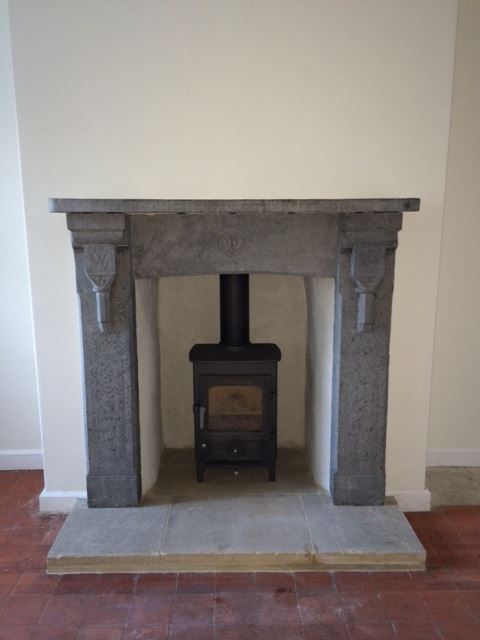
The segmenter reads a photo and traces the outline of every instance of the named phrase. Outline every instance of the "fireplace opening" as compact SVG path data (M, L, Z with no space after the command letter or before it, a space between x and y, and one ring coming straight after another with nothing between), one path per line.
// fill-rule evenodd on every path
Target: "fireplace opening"
M220 274L219 279L220 305L220 342L216 344L197 344L192 347L189 357L193 364L194 392L194 408L195 456L198 481L202 481L207 466L229 465L236 467L265 465L270 480L274 482L277 453L277 364L281 358L281 352L277 345L270 343L251 344L249 333L249 274Z
M136 280L139 373L142 479L144 492L205 495L234 491L247 494L312 490L311 474L314 468L306 444L310 441L311 413L305 402L305 395L310 384L307 361L309 339L308 326L309 295L303 277L291 275L251 273L249 277L249 316L248 339L254 349L260 343L272 342L281 346L281 361L278 366L277 387L277 449L276 482L267 482L268 476L262 461L255 464L237 464L243 447L235 446L238 457L229 464L213 465L206 470L204 481L198 484L196 478L194 417L191 410L195 402L192 380L192 366L188 354L194 344L210 344L217 348L222 340L219 274L162 277L154 281ZM230 379L228 385L218 383L212 388L207 401L210 405L209 436L215 436L217 417L228 415L232 424L230 439L240 440L233 437L240 415L244 416L242 429L252 428L250 435L260 435L263 428L259 400L265 398L262 384L237 385ZM225 413L224 394L231 392L236 395L240 390L243 397L231 398L240 404L230 404L230 414ZM316 441L312 450L324 452L326 444ZM158 369L153 365L158 353ZM331 379L331 373L325 372L325 379ZM222 417L223 430L228 426Z

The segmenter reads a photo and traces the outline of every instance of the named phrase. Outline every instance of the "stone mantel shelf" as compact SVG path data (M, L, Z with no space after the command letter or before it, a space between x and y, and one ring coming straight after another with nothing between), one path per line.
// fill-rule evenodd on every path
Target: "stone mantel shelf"
M142 496L140 448L136 308L142 300L135 281L170 276L187 276L224 273L268 273L335 279L331 440L330 448L331 466L330 492L336 505L382 505L385 495L385 454L389 347L395 255L403 213L420 210L419 198L234 200L148 200L52 198L49 202L50 212L65 213L75 255L77 288L81 304L85 395L89 469L86 488L90 507L138 506ZM312 334L321 331L317 314L311 316ZM307 305L313 314L312 287L307 287ZM317 359L312 366L318 377L324 365Z
M138 214L170 214L174 213L197 214L223 214L234 213L267 214L289 213L296 214L334 214L357 213L395 213L420 210L420 198L384 198L362 199L248 199L215 200L191 199L93 199L71 198L50 198L49 203L49 211L57 213L115 213Z

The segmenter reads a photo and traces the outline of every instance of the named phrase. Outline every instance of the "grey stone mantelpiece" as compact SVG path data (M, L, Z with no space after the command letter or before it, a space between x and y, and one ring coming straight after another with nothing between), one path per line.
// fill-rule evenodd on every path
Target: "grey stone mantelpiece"
M141 498L138 390L135 313L135 278L239 272L315 275L336 278L331 456L331 491L335 504L366 505L383 504L385 492L385 448L389 347L395 249L404 211L418 211L419 199L325 200L113 200L51 199L50 211L66 213L75 253L77 285L81 303L89 471L87 481L89 506L134 506Z

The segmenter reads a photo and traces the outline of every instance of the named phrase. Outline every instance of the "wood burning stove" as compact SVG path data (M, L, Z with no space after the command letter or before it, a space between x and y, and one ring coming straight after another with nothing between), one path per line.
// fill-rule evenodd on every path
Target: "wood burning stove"
M277 429L276 422L277 364L281 357L280 349L274 344L251 344L249 340L249 274L220 274L220 292L221 339L219 344L196 344L190 351L190 359L193 364L194 381L195 451L198 481L202 481L204 472L208 465L254 466L266 465L270 481L275 479Z

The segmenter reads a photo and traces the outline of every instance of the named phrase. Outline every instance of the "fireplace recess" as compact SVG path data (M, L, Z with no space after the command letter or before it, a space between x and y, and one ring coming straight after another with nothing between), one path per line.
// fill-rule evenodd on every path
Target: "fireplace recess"
M280 349L274 344L251 344L249 340L249 274L221 274L219 278L220 286L220 318L221 338L219 344L197 344L190 350L190 359L193 363L194 391L195 454L197 469L197 480L202 482L205 469L208 465L256 466L265 464L270 480L275 480L275 469L277 441L276 409L277 389L277 363L281 357Z

